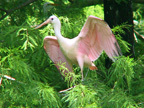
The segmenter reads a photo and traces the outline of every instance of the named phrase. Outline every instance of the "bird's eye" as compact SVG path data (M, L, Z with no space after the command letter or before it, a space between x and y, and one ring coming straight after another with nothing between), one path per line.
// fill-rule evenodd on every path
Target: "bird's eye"
M54 18L51 18L51 20L54 20Z

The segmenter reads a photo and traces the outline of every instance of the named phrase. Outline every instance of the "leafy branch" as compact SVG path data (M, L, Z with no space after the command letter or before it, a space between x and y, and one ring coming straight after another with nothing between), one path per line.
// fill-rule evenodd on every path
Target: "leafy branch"
M0 10L5 12L7 14L2 15L2 17L0 19L1 20L5 18L7 16L11 14L15 11L24 7L38 0L29 0L24 3L20 5L15 8L7 10L0 8Z
M81 4L81 1L73 0L69 0L70 3L74 6L86 7L87 6L95 5L99 4L103 4L103 1L101 0L83 0L83 4ZM29 0L24 3L20 5L15 8L7 10L2 8L0 8L0 10L5 12L4 16L3 14L2 17L0 19L1 20L2 20L7 16L11 14L15 11L24 7L38 0ZM135 3L137 3L144 4L144 1L142 0L131 0Z
M82 7L85 7L85 6L91 6L91 5L103 4L103 0L83 0L81 1L81 0L69 0L70 3L75 4L76 6L82 6ZM143 0L132 0L133 3L140 3L140 4L144 4L144 1ZM125 1L125 0L117 0L117 1ZM81 5L81 2L83 2L83 4ZM116 0L115 0L116 1Z

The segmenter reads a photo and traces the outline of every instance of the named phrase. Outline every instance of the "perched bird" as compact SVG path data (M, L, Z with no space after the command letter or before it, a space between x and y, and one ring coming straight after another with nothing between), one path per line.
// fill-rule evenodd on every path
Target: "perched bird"
M56 36L46 36L44 39L44 48L46 52L50 58L56 65L56 66L58 69L60 68L58 64L61 63L66 63L66 68L68 68L68 70L65 70L64 75L65 76L66 76L68 72L72 72L73 70L72 65L75 64L80 66L82 76L82 80L84 79L83 76L83 67L89 67L90 70L97 70L97 68L93 62L94 61L98 59L102 52L104 50L108 56L108 57L114 61L115 61L115 56L119 56L121 53L121 51L117 42L110 28L106 22L101 19L94 16L89 16L83 27L78 36L72 39L70 39L66 38L61 35L61 24L59 19L54 15L52 15L44 22L36 27L36 29L37 29L49 23L50 23L53 25L55 33Z

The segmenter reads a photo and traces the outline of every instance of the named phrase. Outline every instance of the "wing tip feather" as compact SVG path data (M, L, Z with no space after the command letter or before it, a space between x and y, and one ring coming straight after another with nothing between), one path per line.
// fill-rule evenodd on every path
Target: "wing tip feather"
M100 20L104 21L100 18L96 17L92 15L91 15L87 18L92 18Z
M120 55L121 57L122 53L121 50L117 42L113 43L115 44L116 50L117 50L119 55L118 56Z

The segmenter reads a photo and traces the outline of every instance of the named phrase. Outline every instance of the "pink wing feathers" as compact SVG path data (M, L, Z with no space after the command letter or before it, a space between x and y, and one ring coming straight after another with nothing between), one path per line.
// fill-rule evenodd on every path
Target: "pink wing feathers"
M90 59L91 61L95 61L99 57L103 50L104 50L109 57L110 58L114 61L115 61L115 56L119 56L120 53L121 55L121 51L117 42L114 35L113 34L110 28L106 22L105 22L101 19L93 16L89 16L80 33L78 36L81 38L79 44L78 43L78 48L79 52L86 54Z
M44 48L46 52L50 58L56 65L56 66L59 70L60 66L58 64L66 63L66 66L65 66L68 70L69 71L65 70L64 73L64 75L67 75L65 74L69 72L67 71L72 72L73 68L72 70L72 65L69 64L66 60L62 52L61 52L59 44L56 37L54 36L46 36L44 39Z

